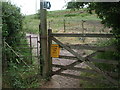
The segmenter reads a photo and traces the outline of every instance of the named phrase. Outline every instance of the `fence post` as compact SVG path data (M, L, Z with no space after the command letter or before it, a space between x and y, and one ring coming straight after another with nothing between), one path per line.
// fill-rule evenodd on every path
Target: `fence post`
M31 60L31 65L32 63L32 38L30 34L29 38L30 36L30 48Z
M48 61L49 67L48 65L49 69L49 76L51 76L52 72L52 63L51 50L52 39L51 35L52 33L52 29L48 29Z
M43 78L48 78L49 73L47 72L49 72L48 61L48 42L47 38L48 40L47 29L47 22L46 11L47 13L46 9L43 8L43 1L45 0L41 0L40 3L40 23L41 21L40 26L40 62L41 66L40 64L41 70L41 74Z
M85 32L84 23L86 21L82 20L82 34L85 35ZM85 37L82 37L83 44L85 41Z
M66 32L66 23L65 19L63 20L64 26L64 32Z
M39 49L38 45L39 47L38 42L38 36L37 39L37 43L36 41L37 45L37 59L39 56Z

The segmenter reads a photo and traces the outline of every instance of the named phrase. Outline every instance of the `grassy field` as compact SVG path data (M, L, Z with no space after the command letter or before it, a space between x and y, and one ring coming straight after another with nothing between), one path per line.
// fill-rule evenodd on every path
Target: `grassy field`
M100 22L101 21L97 16L97 15L93 13L94 14L89 14L86 9L84 9L73 11L68 9L68 10L49 11L47 13L47 27L52 29L54 31L52 32L59 33L80 33L84 30L82 29L85 28L85 33L107 33L109 29L104 27ZM39 15L35 14L33 15L25 16L24 23L24 28L25 32L30 33L38 34L39 32L39 26L40 22ZM81 39L80 41L81 38L60 38L58 39L62 41L62 42L69 43L66 41L72 40L74 44L81 43L79 44L83 43ZM86 38L86 42L91 43L92 43L97 40L95 39L94 38L91 42L91 38ZM84 25L82 28L83 19L85 21L83 25Z
M49 11L47 13L47 28L51 28L52 30L52 32L57 33L82 33L82 32L85 28L85 33L109 33L109 29L104 27L100 22L101 21L93 11L93 14L89 14L86 9L84 9L73 11L68 9L68 10ZM30 33L38 34L39 32L39 27L40 21L39 17L41 17L37 14L32 15L26 16L25 17L24 21L24 25L23 27L25 32ZM71 42L68 41L72 41L71 43L74 44L89 44L93 43L92 44L96 43L96 41L100 40L101 42L101 39L99 38L87 38L71 37L67 38L68 37L64 38L57 38L64 43L68 44L69 43ZM82 27L83 20L85 21ZM85 39L85 42L83 42L83 39Z
M75 11L67 10L60 10L58 11L48 11L47 14L48 27L49 29L49 27L53 29L54 32L58 32L64 28L64 19L66 22L66 30L70 28L71 27L77 27L79 28L81 24L81 20L91 21L95 21L99 22L101 20L97 18L96 14L88 14L86 10L79 10ZM25 32L38 33L39 31L39 27L40 19L36 17L40 17L38 16L35 14L36 15L31 15L25 16L24 23L24 28Z

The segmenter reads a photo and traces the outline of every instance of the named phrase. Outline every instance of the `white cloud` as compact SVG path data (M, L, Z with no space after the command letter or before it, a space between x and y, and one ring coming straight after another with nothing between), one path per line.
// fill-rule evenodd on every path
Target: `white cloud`
M21 8L21 12L24 14L34 14L35 12L35 0L12 0L11 2Z
M40 5L40 0L11 0L11 2L21 8L21 12L26 15L33 14L35 14L38 9L39 9ZM58 10L65 9L63 7L67 4L65 2L70 0L48 0L46 1L50 1L51 5L51 9L49 10Z

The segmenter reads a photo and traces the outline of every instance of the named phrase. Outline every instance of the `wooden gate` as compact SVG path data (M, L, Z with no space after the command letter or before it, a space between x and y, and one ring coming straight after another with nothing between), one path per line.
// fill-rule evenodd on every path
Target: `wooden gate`
M118 78L118 74L114 72L115 73L111 72L107 72L103 71L94 65L94 62L101 63L113 64L118 65L118 61L114 60L97 59L95 59L92 57L96 55L100 52L104 52L110 50L110 51L114 51L116 49L111 46L102 47L86 45L68 45L64 44L55 37L88 37L93 38L97 37L104 38L113 38L113 35L111 34L88 34L82 35L84 34L71 33L73 34L69 33L68 34L56 33L52 33L52 31L50 28L48 31L48 45L49 61L49 67L51 71L51 76L54 75L60 75L74 78L79 79L81 79L94 82L96 83L100 82L93 78L86 77L73 75L64 73L62 73L63 71L68 69L71 70L75 70L83 72L94 73L101 74L105 78L107 79L101 82L102 83L106 83L113 84L117 86L118 86L118 81L112 78L112 76L117 76ZM75 56L66 56L60 55L59 58L69 59L76 60L76 61L68 65L64 66L62 65L52 64L51 49L52 41L56 42L61 47L65 49L70 52L70 53L74 55ZM80 56L80 55L73 50L74 49L80 49L93 50L94 52L92 54L88 55L85 57ZM93 69L90 69L80 68L74 67L74 66L83 62L91 68ZM55 67L60 68L60 69L56 71L52 71L52 67Z

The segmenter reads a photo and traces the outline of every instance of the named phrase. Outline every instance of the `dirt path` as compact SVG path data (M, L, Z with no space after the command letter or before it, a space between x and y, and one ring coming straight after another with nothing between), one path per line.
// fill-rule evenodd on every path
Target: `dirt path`
M43 84L42 88L80 88L83 86L80 86L80 80L79 79L75 79L71 78L58 75L54 75L54 77L53 75L51 81L47 82ZM53 58L53 64L63 65L67 65L72 63L76 61L74 60L69 60L65 59ZM80 73L80 72L72 70L66 70L62 72L64 73L78 75L79 77ZM72 54L71 54L67 51L63 49L60 51L61 56L62 55L70 56L71 55L72 57ZM87 66L83 63L80 64L75 66L76 67L82 67L83 68ZM36 46L36 42L35 39L32 39L32 43L35 47ZM27 34L28 37L30 35L34 37L35 36L39 36L37 35L31 34ZM79 51L79 54L82 55L84 54L84 51ZM57 68L53 68L53 71L58 70ZM35 54L36 52L34 49L33 53Z

